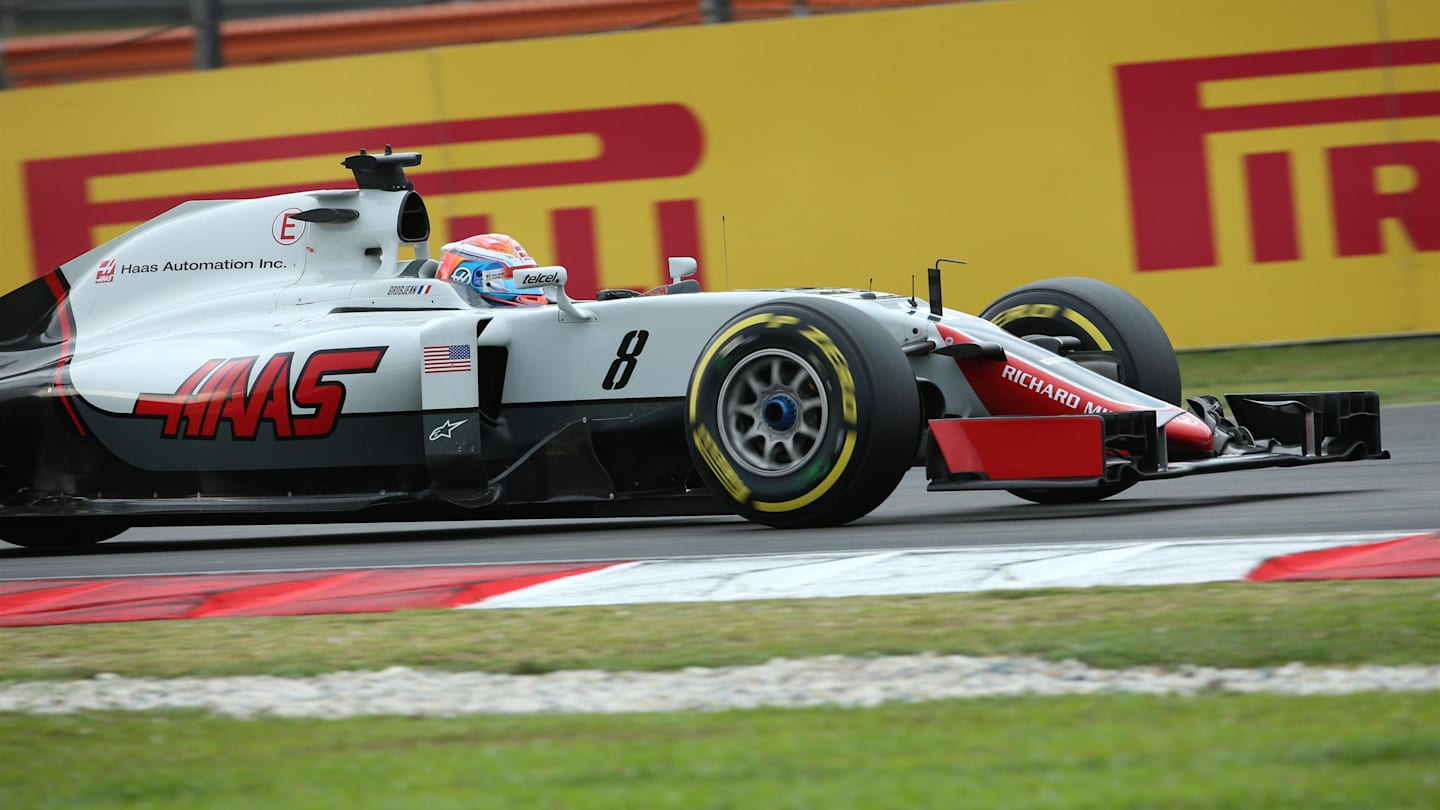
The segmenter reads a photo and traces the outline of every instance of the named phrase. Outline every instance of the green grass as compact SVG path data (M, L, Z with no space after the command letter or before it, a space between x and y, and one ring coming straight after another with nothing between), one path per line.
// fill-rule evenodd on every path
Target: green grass
M1384 404L1440 401L1440 336L1356 342L1180 353L1179 358L1186 395L1321 390L1377 390Z
M428 719L377 718L323 722L288 720L239 721L187 715L0 716L0 806L11 808L383 808L881 808L1432 808L1440 789L1440 693L1295 698L1258 696L1009 698L846 709L739 711L709 714Z
M1269 666L1295 661L1329 664L1440 662L1440 581L1425 579L1322 583L1219 583L1163 587L1064 589L891 597L484 611L420 611L354 616L267 617L0 629L0 679L70 678L110 672L131 676L254 674L300 675L347 669L379 669L387 666L528 673L580 668L647 670L752 663L825 654L874 655L915 653L1024 654L1054 659L1075 658L1097 666L1166 665Z

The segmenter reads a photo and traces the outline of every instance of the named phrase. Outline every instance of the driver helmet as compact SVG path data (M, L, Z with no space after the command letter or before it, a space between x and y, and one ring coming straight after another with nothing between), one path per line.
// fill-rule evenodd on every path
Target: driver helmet
M534 306L549 303L543 293L537 289L516 290L513 284L514 270L537 267L536 263L516 240L505 234L492 233L477 235L444 245L435 278L471 288L490 304L502 306Z

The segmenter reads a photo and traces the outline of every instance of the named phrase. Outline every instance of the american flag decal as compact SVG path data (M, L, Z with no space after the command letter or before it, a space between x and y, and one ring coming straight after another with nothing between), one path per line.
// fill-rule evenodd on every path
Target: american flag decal
M423 348L423 373L469 372L472 367L472 358L471 347L467 344L456 344L452 345L428 346Z

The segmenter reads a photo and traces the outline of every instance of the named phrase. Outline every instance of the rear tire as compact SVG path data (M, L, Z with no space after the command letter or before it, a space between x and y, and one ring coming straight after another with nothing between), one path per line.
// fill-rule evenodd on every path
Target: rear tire
M803 528L840 525L861 517L883 502L893 491L915 457L922 426L918 387L897 340L873 319L849 305L823 299L788 299L754 307L733 318L712 337L692 373L687 402L686 435L692 458L703 480L721 501L746 519L780 528Z
M1163 327L1145 305L1125 290L1105 282L1083 277L1061 277L1023 285L1000 297L982 312L981 316L1017 336L1042 335L1078 338L1081 346L1067 356L1094 371L1164 401L1180 405L1182 390L1178 360ZM1071 504L1098 501L1130 488L1131 482L1088 488L1026 489L1008 490L1014 495L1039 504Z

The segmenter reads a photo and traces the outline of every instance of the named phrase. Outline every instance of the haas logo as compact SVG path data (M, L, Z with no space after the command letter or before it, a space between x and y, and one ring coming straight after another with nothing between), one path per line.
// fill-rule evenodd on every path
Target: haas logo
M292 388L290 380L294 353L273 354L264 364L254 382L250 382L258 357L209 360L187 377L173 394L142 393L137 399L132 412L136 416L163 417L161 437L215 439L221 422L228 422L234 439L252 440L257 437L262 422L269 422L277 439L321 438L333 432L347 395L345 384L327 377L333 375L374 373L385 351L384 347L320 350L309 357ZM292 398L294 404L313 413L296 414L291 411Z

